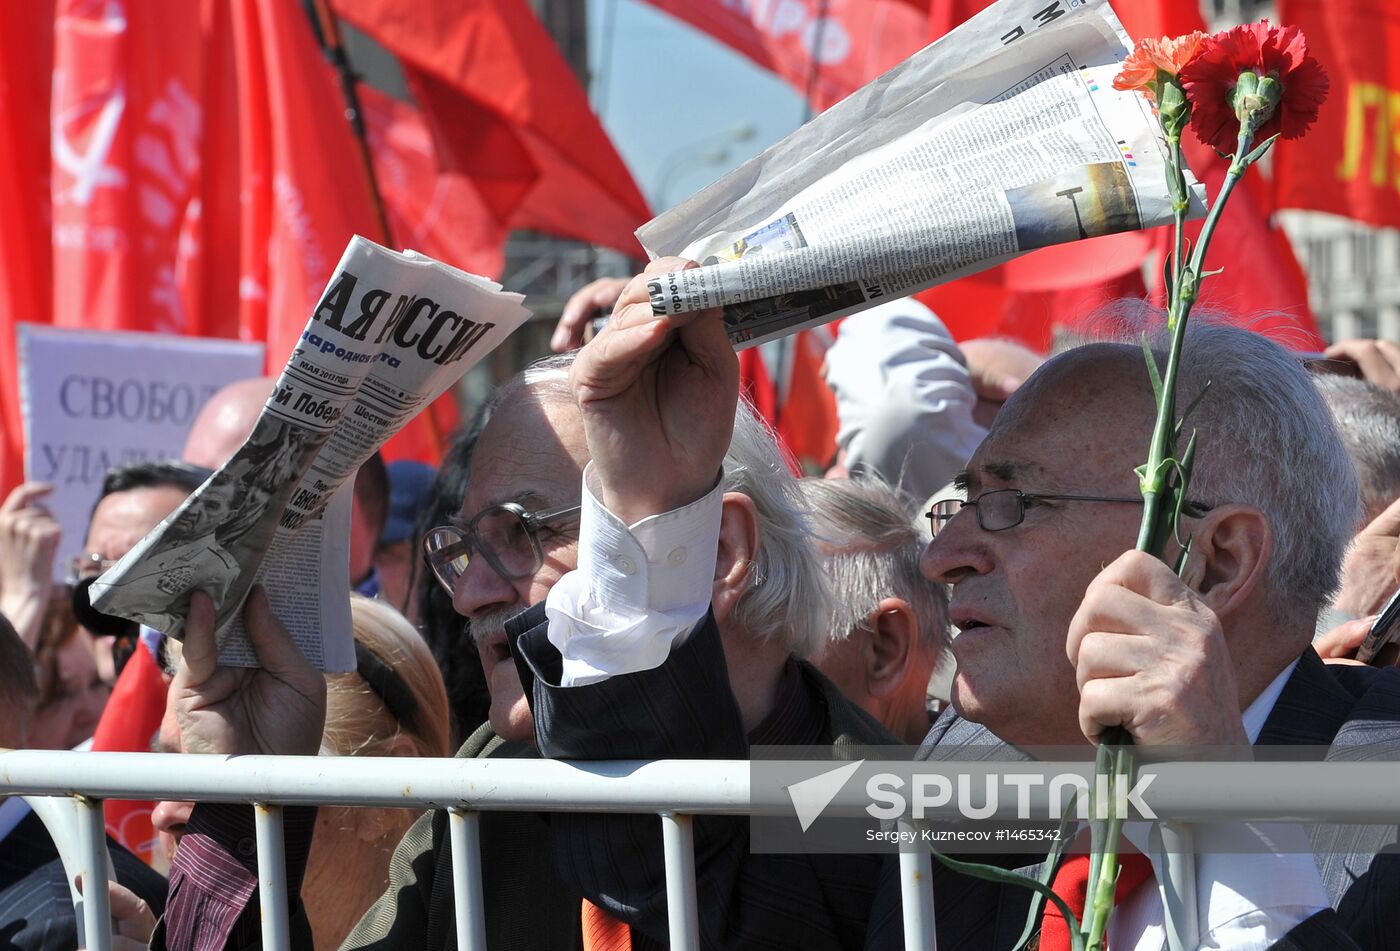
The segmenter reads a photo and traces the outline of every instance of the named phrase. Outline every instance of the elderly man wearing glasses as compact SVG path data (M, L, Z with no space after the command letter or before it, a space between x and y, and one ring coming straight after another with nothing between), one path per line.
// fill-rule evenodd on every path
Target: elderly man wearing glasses
M719 532L692 533L689 519L654 519L644 525L618 525L585 477L589 455L568 372L572 357L556 357L535 365L502 386L491 400L489 420L478 439L459 519L426 533L424 556L476 639L491 693L490 720L467 741L458 756L533 756L534 723L510 641L555 611L580 619L646 614L623 634L630 648L619 651L615 625L590 646L585 628L562 666L579 685L617 673L616 661L662 663L673 639L689 632L689 617L714 605L707 636L688 639L689 651L704 651L708 680L689 685L710 695L735 697L732 726L745 740L731 754L745 756L749 744L786 745L894 743L895 739L800 657L822 645L830 604L799 487L768 430L747 407L729 407L733 433L710 477ZM594 947L586 934L627 928L584 900L556 871L552 827L540 816L491 813L481 821L488 945L509 948ZM312 753L321 736L308 717L290 715L314 695L314 673L285 645L285 635L255 597L245 617L255 644L276 645L242 689L259 691L256 705L215 705L227 716L215 723L207 716L217 678L198 681L183 671L172 690L176 708L200 713L180 720L186 749ZM239 946L258 937L257 904L220 903L216 895L251 893L256 878L220 882L216 870L230 871L238 863L211 806L198 806L190 817L184 842L171 873L172 901L155 947ZM454 939L445 813L420 819L398 847L387 891L347 940L346 947L446 948ZM784 875L838 897L822 912L825 926L860 935L876 884L876 856L792 856ZM212 637L203 600L192 608L185 641L186 658ZM631 697L609 711L617 725L643 718L644 700ZM302 825L288 821L289 879L297 881ZM610 540L607 553L578 543L580 528ZM297 916L297 946L311 946L303 916ZM638 932L633 947L661 944ZM617 741L631 744L629 730L618 726Z
M1315 618L1333 586L1358 507L1356 480L1326 408L1298 361L1277 345L1244 329L1201 322L1188 335L1179 385L1189 398L1211 387L1189 421L1201 437L1180 537L1191 541L1181 572L1132 548L1141 512L1134 491L1156 410L1140 341L1083 346L1046 362L1006 404L960 480L967 499L938 505L930 514L935 534L921 561L927 580L950 586L956 670L950 711L935 724L920 751L923 757L955 756L973 746L1062 747L1095 741L1108 727L1122 727L1142 747L1245 747L1254 744L1318 745L1334 758L1378 758L1400 743L1400 680L1395 671L1326 668L1310 645ZM658 318L643 275L628 285L608 326L581 351L570 376L582 411L598 499L623 526L703 512L713 498L739 374L723 321L716 312ZM668 619L683 634L667 638L659 667L649 655L579 690L566 665L577 639L627 644L626 632L646 618L592 610L584 597L581 612L561 608L512 644L529 669L540 752L561 758L722 757L743 746L742 732L724 728L729 700L690 686L703 676L691 644L709 637L704 611ZM1202 946L1239 949L1390 948L1400 930L1400 870L1392 856L1375 855L1397 832L1287 826L1269 829L1273 849L1197 855L1196 925ZM718 819L694 824L700 895L700 933L703 946L792 946L792 909L801 908L802 948L900 947L899 871L891 856L871 913L869 932L854 941L815 912L833 900L780 873L782 856L746 850L748 823ZM608 905L638 933L666 933L662 880L648 823L577 814L555 819L556 837L569 846L563 865L592 900ZM938 865L933 876L939 948L1011 949L1026 920L1029 891L962 876ZM1111 948L1162 948L1166 940L1159 871L1140 862L1107 934ZM645 696L646 719L632 724L626 747L599 714L628 696ZM652 263L656 274L688 265L671 258ZM1062 949L1048 926L1033 943ZM772 887L757 891L746 884L764 876ZM581 545L597 544L585 523Z

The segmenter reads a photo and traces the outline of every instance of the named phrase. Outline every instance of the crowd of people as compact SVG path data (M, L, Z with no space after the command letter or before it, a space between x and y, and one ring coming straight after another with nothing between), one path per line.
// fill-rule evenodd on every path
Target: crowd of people
M0 747L80 749L121 709L103 706L137 656L162 668L165 712L149 740L152 751L357 756L745 759L754 746L908 745L920 759L948 758L974 744L994 749L1083 745L1120 726L1141 746L1300 744L1330 748L1339 759L1377 757L1400 736L1400 680L1385 655L1365 666L1352 658L1374 615L1400 584L1400 348L1385 341L1346 341L1311 366L1259 335L1206 317L1189 331L1180 387L1208 394L1192 412L1199 445L1181 537L1191 539L1181 571L1132 550L1141 513L1136 474L1156 411L1140 338L1164 355L1158 316L1142 303L1119 302L1104 340L1071 344L1047 359L1006 341L954 342L933 313L911 300L893 302L844 320L826 363L842 426L823 472L798 472L768 425L740 398L736 357L716 313L655 318L643 278L590 284L567 306L547 356L500 385L436 468L372 458L356 477L349 549L356 672L323 676L302 658L257 587L242 615L263 667L238 672L218 666L211 600L193 596L182 642L92 610L86 586L171 513L246 440L273 381L247 380L217 393L194 423L182 462L139 463L110 472L94 505L82 551L64 563L68 585L53 583L59 535L41 484L22 484L0 504ZM660 830L649 816L488 813L480 817L486 930L490 948L664 947L668 936ZM295 947L446 949L457 945L444 811L287 808L287 862ZM1327 827L1297 827L1294 850L1197 856L1201 946L1217 948L1388 948L1400 927L1393 828L1328 840ZM887 854L769 854L750 848L748 820L701 816L694 824L704 947L889 948L903 946L896 866ZM162 801L147 810L158 844L110 841L119 942L183 949L256 946L261 932L249 806ZM0 800L0 947L72 948L76 939L67 883L54 844L20 799ZM939 868L933 878L940 948L1011 948L1024 919L1030 893ZM1163 911L1150 867L1109 925L1112 948L1162 948ZM597 306L613 314L590 340L584 330Z

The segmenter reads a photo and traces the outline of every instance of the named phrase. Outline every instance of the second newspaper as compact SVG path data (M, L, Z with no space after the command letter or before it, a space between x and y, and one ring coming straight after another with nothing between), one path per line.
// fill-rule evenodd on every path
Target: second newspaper
M639 230L638 237L652 257L679 255L704 266L657 276L648 283L654 312L669 315L722 306L731 338L739 347L752 345L965 275L1048 245L1169 223L1173 214L1164 176L1164 146L1145 98L1113 89L1112 82L1132 44L1106 0L1000 0L935 43L839 103L774 146ZM1193 216L1203 213L1204 189L1187 173Z

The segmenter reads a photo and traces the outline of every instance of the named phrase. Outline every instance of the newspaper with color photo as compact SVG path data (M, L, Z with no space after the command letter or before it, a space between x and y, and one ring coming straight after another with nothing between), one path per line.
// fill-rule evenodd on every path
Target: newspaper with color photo
M702 267L655 276L648 284L654 312L676 314L721 306L735 346L752 346L991 266L1040 247L1171 222L1172 206L1164 175L1165 150L1149 105L1139 93L1113 90L1112 80L1133 45L1106 0L1000 0L936 42L861 89L761 154L640 229L637 236L652 257L676 255L700 262ZM1203 214L1204 189L1187 173L1192 215Z
M91 587L95 608L179 637L194 590L208 591L217 608L220 661L233 666L258 666L241 619L241 606L254 583L265 586L272 606L309 660L327 672L356 669L349 608L348 532L355 472L383 443L494 348L529 316L519 294L504 292L498 284L410 252L396 253L358 236L350 242L245 444L201 488Z

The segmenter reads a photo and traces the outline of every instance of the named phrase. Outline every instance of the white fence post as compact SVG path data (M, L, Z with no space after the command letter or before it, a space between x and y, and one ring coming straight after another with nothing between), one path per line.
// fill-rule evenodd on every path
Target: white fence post
M285 859L284 831L281 806L254 803L262 937L263 948L273 951L287 951L290 947L289 915Z
M932 885L932 856L928 851L900 851L899 858L903 923L906 951L936 951L935 912ZM897 825L900 832L909 833L911 842L918 841L916 829L911 823L901 820Z
M79 822L79 837L81 845L83 888L82 910L83 914L81 939L86 941L85 947L91 951L110 951L112 945L110 904L107 886L105 837L106 837L103 801L76 795L75 800Z
M476 812L454 808L449 810L453 880L458 946L469 951L486 951L486 941L480 846L480 815Z
M664 812L659 815L662 821L669 930L671 947L680 951L696 951L700 948L692 816Z

